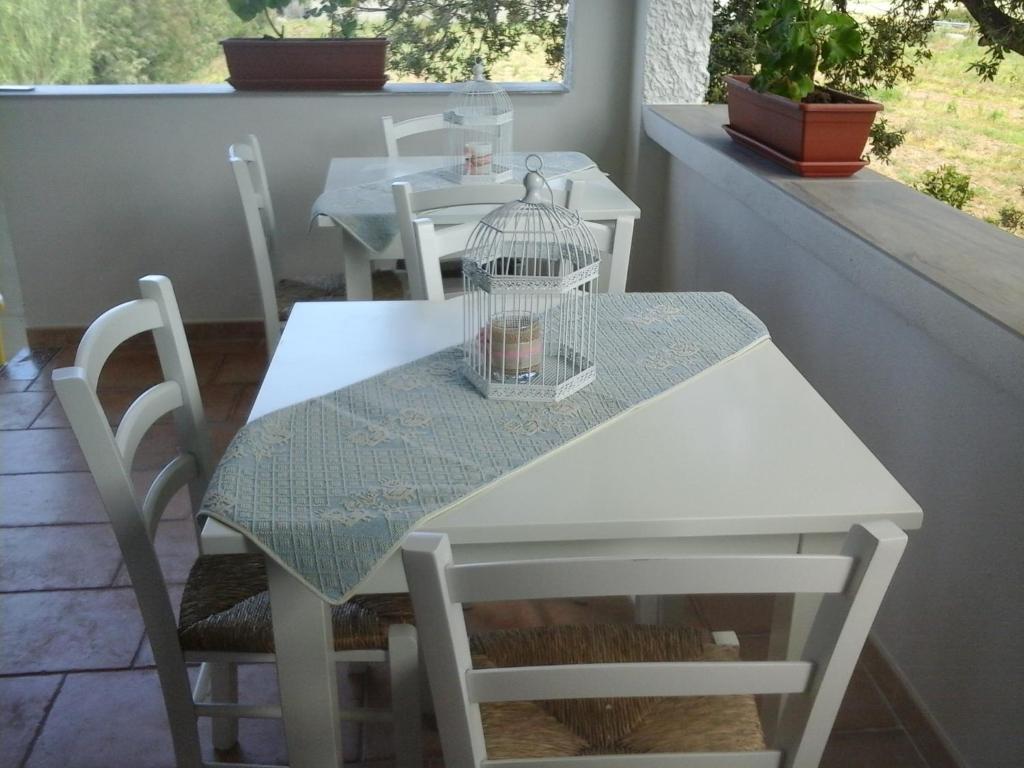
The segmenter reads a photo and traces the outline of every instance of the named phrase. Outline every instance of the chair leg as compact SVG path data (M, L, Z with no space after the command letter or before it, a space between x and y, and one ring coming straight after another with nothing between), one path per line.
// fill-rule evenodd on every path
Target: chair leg
M218 703L238 703L238 694L237 665L233 663L214 663L208 662L210 670L211 688L211 701ZM213 747L218 750L227 750L233 748L238 742L238 718L218 717L211 720Z
M422 731L419 683L418 643L415 628L409 625L392 625L389 630L388 654L394 728L395 768L422 768Z

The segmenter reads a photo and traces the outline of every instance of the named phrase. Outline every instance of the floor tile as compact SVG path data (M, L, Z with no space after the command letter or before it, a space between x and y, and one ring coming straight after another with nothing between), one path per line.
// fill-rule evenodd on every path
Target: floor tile
M128 667L138 647L143 628L134 593L129 589L2 594L0 600L0 674L14 674Z
M155 543L158 557L163 571L165 582L169 584L183 584L187 579L188 573L198 554L198 548L194 525L191 519L163 521L159 524ZM126 570L123 566L119 571L115 582L115 586L127 586L131 583Z
M16 353L9 361L0 368L0 379L17 380L25 380L30 381L36 378L59 350L50 348L32 350L25 348Z
M0 537L0 591L4 592L46 589L67 589L110 586L121 559L119 547L108 523L59 526L40 526L6 529Z
M835 722L834 731L851 731L898 728L900 724L871 678L862 665L858 665L854 671Z
M239 749L232 752L232 758L242 761L268 765L287 765L287 751L283 727L279 720L240 720L239 727ZM273 664L254 664L239 666L239 701L249 704L279 704L276 670ZM209 718L200 721L200 737L204 755L209 759L213 758ZM341 690L341 700L344 707L344 689Z
M920 757L904 731L896 729L894 730L835 733L831 736L820 764L820 768L891 768L929 768Z
M267 360L265 352L260 349L243 352L225 354L223 363L214 380L218 383L260 383L266 374Z
M26 473L83 471L87 469L85 462L73 433L69 430L45 430L0 431L0 474L21 474Z
M207 421L213 423L226 421L234 417L239 400L242 395L245 385L233 384L208 384L200 388L204 411Z
M259 384L249 384L244 385L234 409L229 418L232 420L244 423L247 421L259 391Z
M769 651L769 635L765 634L739 634L741 659L745 661L762 661L768 659Z
M0 526L106 522L108 518L91 475L87 472L0 475Z
M135 768L174 768L173 750L156 670L132 670L119 672L72 674L68 676L56 699L27 764L33 768L50 768L61 765L73 765L77 768L109 768L113 766L131 766Z
M695 598L699 613L712 630L730 630L739 633L761 634L770 632L773 606L773 595L702 595Z
M17 393L23 392L27 390L32 382L31 380L9 379L0 377L0 394Z
M929 768L956 768L960 763L950 752L949 748L936 732L934 727L905 687L873 641L869 640L862 653L860 663L866 670L877 688L888 703L889 707L929 766Z
M0 765L13 767L21 764L62 678L62 675L0 678L0 720L3 724L3 735L0 739Z
M21 392L12 394L0 394L0 429L7 430L20 430L27 429L53 398L52 394L40 392Z

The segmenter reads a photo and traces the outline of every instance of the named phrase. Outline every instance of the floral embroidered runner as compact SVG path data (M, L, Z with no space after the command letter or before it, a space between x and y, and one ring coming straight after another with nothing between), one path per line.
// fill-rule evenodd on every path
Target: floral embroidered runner
M590 387L554 405L484 399L460 373L461 347L449 348L338 391L271 413L246 425L234 438L213 476L200 512L239 530L332 603L343 602L369 573L399 546L406 533L471 494L769 336L759 319L728 294L718 293L598 295L598 378Z
M393 182L408 181L415 190L427 190L455 186L459 183L451 172L442 168L394 178L388 178L350 187L344 187L325 191L314 203L311 214L312 221L319 215L328 216L372 251L380 252L387 248L399 231L391 186ZM542 158L544 176L550 180L596 167L594 161L580 152L538 152ZM516 152L513 156L513 178L509 183L521 183L526 173L525 162L528 153Z

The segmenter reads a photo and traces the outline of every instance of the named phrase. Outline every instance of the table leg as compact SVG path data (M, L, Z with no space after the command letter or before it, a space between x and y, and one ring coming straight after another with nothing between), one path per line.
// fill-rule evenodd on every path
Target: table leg
M344 245L345 278L346 284L346 299L350 301L355 300L373 300L371 269L371 261L365 247L346 235Z
M599 290L611 293L625 293L634 227L634 219L626 217L621 217L616 220L611 251L611 263L606 273L599 281Z
M284 568L268 558L267 568L283 719L290 766L294 768L341 768L343 754L330 606L316 595Z

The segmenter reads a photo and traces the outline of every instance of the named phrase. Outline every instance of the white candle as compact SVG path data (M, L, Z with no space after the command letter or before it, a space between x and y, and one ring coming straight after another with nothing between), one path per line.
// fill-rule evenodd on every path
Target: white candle
M464 175L490 175L492 171L492 145L487 142L469 142L465 144L465 158Z

